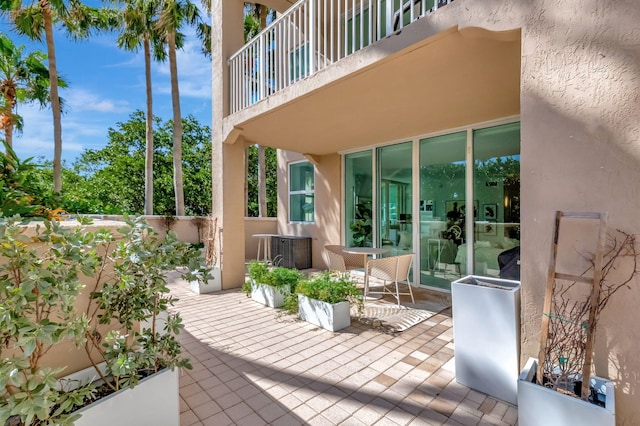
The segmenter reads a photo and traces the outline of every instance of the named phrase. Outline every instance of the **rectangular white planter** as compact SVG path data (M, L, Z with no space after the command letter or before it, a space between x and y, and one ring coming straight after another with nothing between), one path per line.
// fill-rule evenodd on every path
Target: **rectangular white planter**
M512 404L517 404L517 383L519 371L520 335L520 281L470 275L452 282L451 292L452 298L454 341L455 373L457 382Z
M281 288L277 288L266 284L258 283L252 281L251 299L266 306L274 308L282 307L284 303L284 299L289 293L289 289L285 287Z
M221 272L221 268L214 268L209 272L212 278L205 283L205 282L198 280L194 280L189 282L192 291L197 294L202 294L214 292L221 291L222 287Z
M544 387L535 383L537 364L536 358L530 358L525 366L518 380L518 425L523 426L537 426L541 425L550 426L578 425L583 426L615 426L615 399L613 382L596 376L591 376L591 385L597 389L601 389L606 395L605 408L580 399L572 397Z
M330 331L338 331L351 325L349 302L340 302L336 304L329 304L329 303L309 298L298 293L299 315L301 319L315 325Z
M132 426L145 425L174 426L179 425L179 393L178 368L173 371L166 369L143 379L132 389L123 389L80 409L77 413L81 415L80 419L73 424L77 426ZM98 376L92 367L69 376L68 379L88 381Z

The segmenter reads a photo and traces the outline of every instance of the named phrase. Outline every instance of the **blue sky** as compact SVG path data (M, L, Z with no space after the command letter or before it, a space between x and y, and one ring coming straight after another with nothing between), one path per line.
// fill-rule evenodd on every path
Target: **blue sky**
M66 112L62 117L62 160L70 163L86 149L100 149L108 142L108 129L117 127L117 122L126 122L133 111L146 109L144 73L144 59L142 50L136 53L125 51L118 48L115 41L116 34L101 34L86 40L70 41L61 30L54 35L59 74L67 81L69 87L59 92L66 103ZM199 41L191 29L186 29L187 41L177 56L182 116L193 115L202 124L211 127L211 62L201 53ZM53 133L52 114L50 109L41 109L36 105L20 105L18 112L24 119L24 131L14 137L13 146L20 158L33 157L53 158ZM169 68L168 63L154 63L152 67L153 103L154 115L165 121L172 118ZM35 43L24 37L20 36L7 25L5 17L0 22L0 31L8 35L16 45L26 45L25 51L40 50L46 53L46 44Z

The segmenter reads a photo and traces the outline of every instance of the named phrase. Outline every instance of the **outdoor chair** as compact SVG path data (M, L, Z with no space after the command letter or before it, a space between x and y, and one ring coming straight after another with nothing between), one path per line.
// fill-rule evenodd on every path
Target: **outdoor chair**
M342 272L357 270L365 268L363 255L353 254L343 252L344 246L340 245L326 245L325 248L327 255L329 269Z
M414 254L412 253L369 260L366 265L364 295L365 299L370 294L389 294L396 298L397 302L400 307L400 296L406 295L411 296L412 303L415 303L411 285L408 281L409 274ZM383 281L382 291L370 291L369 287L371 278L375 278ZM408 286L408 292L401 293L399 290L399 282L405 282ZM391 284L392 288L387 287L387 281Z

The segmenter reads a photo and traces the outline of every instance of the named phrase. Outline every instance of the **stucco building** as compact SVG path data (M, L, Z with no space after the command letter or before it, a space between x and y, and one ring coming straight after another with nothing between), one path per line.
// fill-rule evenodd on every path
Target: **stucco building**
M446 290L451 276L469 273L498 275L497 254L520 246L522 293L522 357L536 356L555 211L609 211L609 226L636 234L640 228L640 37L640 8L636 0L611 1L479 0L389 2L385 0L355 1L308 0L294 5L285 1L264 1L280 15L254 43L243 47L243 3L235 0L213 0L213 137L214 213L221 228L220 261L224 289L240 286L244 278L243 157L246 143L279 148L278 233L312 236L313 266L324 267L324 244L371 245L416 253L412 284ZM600 320L596 343L595 372L616 382L618 424L639 424L640 362L638 358L640 283L634 282L614 299Z

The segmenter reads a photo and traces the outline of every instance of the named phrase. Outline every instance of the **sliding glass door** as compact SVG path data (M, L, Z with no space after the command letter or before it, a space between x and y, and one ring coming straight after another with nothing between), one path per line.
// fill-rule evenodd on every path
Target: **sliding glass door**
M373 201L372 158L372 150L345 155L345 245L353 247L371 247L373 242Z
M420 250L419 263L421 284L439 288L449 289L452 277L461 272L456 260L459 250L464 250L466 241L465 229L466 211L466 194L465 189L467 132L459 132L451 134L422 139L419 141L420 169L420 202L419 206L420 216L419 238L420 242Z
M377 181L378 195L378 246L388 249L389 253L396 254L407 252L411 252L413 248L412 231L412 142L406 142L376 149L378 166Z
M379 147L345 155L345 244L351 246L375 246L387 249L387 255L412 252L416 254L412 276L419 276L419 284L449 290L451 281L467 274L512 278L504 275L508 267L511 274L519 273L520 219L520 123L514 122L490 127L470 128L456 132ZM420 168L414 173L413 164ZM413 157L414 152L419 156L418 160Z

